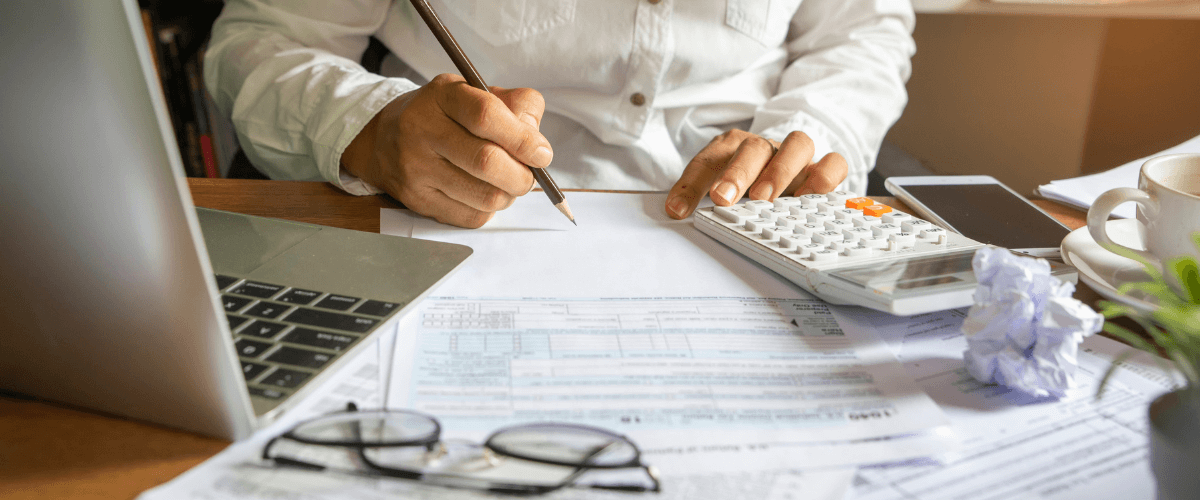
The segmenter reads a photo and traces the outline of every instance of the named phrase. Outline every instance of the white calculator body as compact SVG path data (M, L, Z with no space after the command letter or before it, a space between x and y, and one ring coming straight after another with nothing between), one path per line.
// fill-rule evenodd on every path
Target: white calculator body
M972 305L976 282L972 268L974 251L985 245L908 214L848 192L834 192L826 195L817 194L779 198L774 201L749 201L726 207L708 207L696 211L693 222L696 228L830 303L862 306L898 315L911 315ZM1052 264L1052 273L1062 279L1073 272L1073 268Z

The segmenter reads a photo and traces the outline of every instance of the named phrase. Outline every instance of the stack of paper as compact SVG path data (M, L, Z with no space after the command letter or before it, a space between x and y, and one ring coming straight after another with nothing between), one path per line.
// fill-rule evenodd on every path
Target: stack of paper
M1036 191L1040 196L1082 209L1087 210L1101 194L1111 189L1122 187L1137 188L1140 168L1145 161L1156 156L1179 153L1200 153L1200 135L1183 143L1154 155L1135 160L1110 170L1090 175L1075 178L1053 181L1049 184L1040 186ZM1135 204L1125 203L1112 212L1113 216L1124 218L1133 218L1135 213Z

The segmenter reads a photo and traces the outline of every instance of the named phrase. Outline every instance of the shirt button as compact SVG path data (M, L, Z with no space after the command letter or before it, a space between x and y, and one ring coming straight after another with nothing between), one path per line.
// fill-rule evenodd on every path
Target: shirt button
M660 3L661 0L649 0L647 1L651 4L656 4Z
M630 100L631 103L636 106L641 106L645 104L646 100L645 96L641 93L635 93L631 95Z

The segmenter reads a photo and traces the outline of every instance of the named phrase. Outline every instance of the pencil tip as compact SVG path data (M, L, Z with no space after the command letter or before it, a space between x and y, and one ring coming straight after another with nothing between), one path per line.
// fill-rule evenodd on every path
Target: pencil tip
M575 219L566 201L565 200L555 205L556 208L568 218L571 222L577 226Z
M571 222L574 223L572 224L576 226L578 225L576 221L573 219L571 219Z

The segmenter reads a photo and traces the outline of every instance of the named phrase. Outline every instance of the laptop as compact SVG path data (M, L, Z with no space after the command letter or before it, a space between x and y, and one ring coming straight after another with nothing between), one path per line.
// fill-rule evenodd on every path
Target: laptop
M359 232L194 208L135 0L25 0L4 2L0 10L0 153L3 159L0 207L0 390L69 404L226 439L245 437L289 408L383 332L472 254L465 246Z

